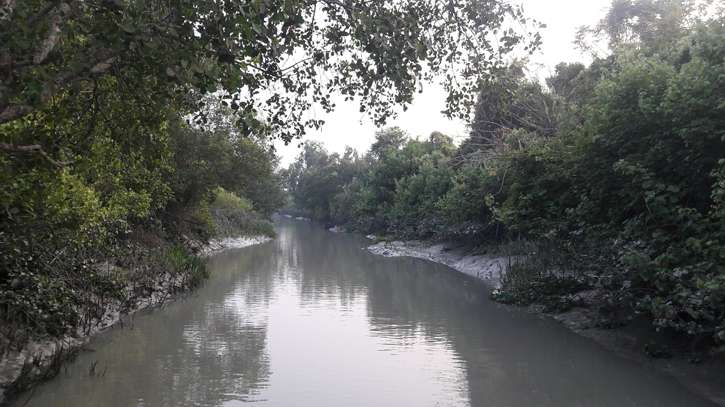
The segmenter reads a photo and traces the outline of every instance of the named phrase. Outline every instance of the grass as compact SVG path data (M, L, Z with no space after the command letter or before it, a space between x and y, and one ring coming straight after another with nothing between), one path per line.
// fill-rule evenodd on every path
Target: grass
M546 244L521 240L507 242L485 250L489 254L508 256L521 256L520 258L509 261L506 272L501 279L501 288L491 296L493 300L503 303L521 306L539 304L544 312L563 312L575 307L586 305L584 301L576 296L577 293L590 288L590 284L583 280L560 271L556 272L558 266L555 255Z
M192 290L200 286L203 281L208 278L210 273L206 266L206 262L202 259L196 256L190 255L181 245L177 244L163 253L163 260L171 276L178 278L180 282L179 290L186 291Z
M474 248L470 255L481 255L485 254L493 256L525 256L534 255L542 251L544 246L543 242L535 242L519 238L515 240L508 240L503 242L484 245Z
M645 361L650 361L653 359L668 359L672 358L672 353L668 346L659 344L652 340L651 340L646 344L644 345L643 350L645 357Z

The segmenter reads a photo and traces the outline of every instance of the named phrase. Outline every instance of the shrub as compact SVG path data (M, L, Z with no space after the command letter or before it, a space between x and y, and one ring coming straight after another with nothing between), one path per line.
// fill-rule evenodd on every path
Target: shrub
M248 198L240 197L233 193L225 190L223 188L219 187L215 192L213 201L209 207L213 210L223 210L223 209L240 211L241 212L247 212L252 210L253 204Z

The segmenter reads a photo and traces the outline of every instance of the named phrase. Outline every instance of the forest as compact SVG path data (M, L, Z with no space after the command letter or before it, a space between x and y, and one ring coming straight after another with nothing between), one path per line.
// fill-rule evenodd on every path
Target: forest
M520 8L499 2L432 1L234 0L102 0L93 2L69 0L6 0L0 4L0 295L0 360L22 351L30 340L59 341L85 335L106 325L111 316L131 312L145 302L162 303L169 295L194 289L210 274L199 255L210 240L243 235L275 236L269 218L286 203L288 177L273 149L273 139L291 143L324 123L312 114L313 110L334 111L333 94L354 99L376 124L384 125L396 106L409 106L422 83L441 78L449 93L448 116L463 117L472 109L481 83L505 68L505 56L515 48L532 52L541 44L536 24L524 17ZM65 357L61 351L40 378L25 374L1 386L8 398L58 370ZM31 356L22 367L26 374L41 366ZM509 27L514 24L532 31L519 33Z
M498 1L230 0L4 0L0 10L0 360L35 340L59 341L70 336L83 336L105 324L110 314L128 312L155 298L159 301L199 286L210 273L200 255L211 240L244 235L275 236L270 217L280 211L384 239L466 242L478 253L526 255L528 260L512 268L496 300L517 304L543 302L556 311L577 304L560 293L595 287L607 293L600 323L609 326L624 324L632 313L650 316L658 328L674 331L717 352L725 352L725 11L719 2L686 0L614 0L605 18L597 26L581 28L574 42L594 59L590 65L562 62L543 83L529 77L526 57L541 47L540 26L517 6ZM379 128L369 152L329 153L322 144L307 141L293 165L282 169L272 141L296 142L325 123L314 112L333 112L339 94L355 103ZM459 143L432 128L429 137L411 138L403 129L385 126L398 108L407 109L425 84L440 80L447 94L445 116L471 120L469 137ZM1 384L9 398L60 368L61 353L46 373Z
M290 198L283 212L316 220L326 225L377 236L377 240L425 240L471 245L474 253L522 255L528 260L510 266L501 290L492 295L498 301L521 305L540 303L545 310L560 311L582 304L573 293L594 288L604 292L596 325L607 328L625 325L635 316L648 316L657 330L666 330L680 336L693 348L725 353L725 45L725 21L721 4L699 7L692 1L614 0L606 16L595 27L582 27L575 40L579 49L593 56L592 64L561 63L543 83L529 77L525 59L514 60L480 88L469 136L457 146L452 138L434 130L429 137L412 138L402 129L394 127L377 131L374 143L365 154L349 149L342 154L329 152L319 143L308 143L289 168Z

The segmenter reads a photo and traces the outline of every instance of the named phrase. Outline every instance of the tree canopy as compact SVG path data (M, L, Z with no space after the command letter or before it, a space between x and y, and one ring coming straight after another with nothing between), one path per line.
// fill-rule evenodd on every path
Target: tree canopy
M423 0L386 1L286 0L209 0L200 2L184 0L105 0L94 2L71 0L6 0L0 8L0 125L13 122L43 108L62 92L98 92L97 83L102 80L113 80L148 107L175 106L195 111L200 109L198 94L216 91L221 103L241 112L237 125L246 133L265 131L287 141L304 133L306 128L319 126L322 121L305 115L314 104L328 111L335 108L329 96L336 93L360 100L360 110L369 113L379 125L385 123L395 105L407 106L425 81L442 74L448 92L448 115L465 116L475 101L474 95L480 84L517 44L532 51L539 43L538 33L529 36L506 27L514 23L526 23L519 9L497 0L443 2ZM3 143L0 147L5 151L42 153L41 149Z

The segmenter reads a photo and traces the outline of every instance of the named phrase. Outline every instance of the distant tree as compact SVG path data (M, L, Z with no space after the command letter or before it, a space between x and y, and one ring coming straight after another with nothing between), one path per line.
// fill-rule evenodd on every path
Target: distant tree
M545 81L547 85L553 92L567 97L572 91L574 87L573 82L577 79L579 75L586 67L581 63L565 63L563 62L556 65L554 74Z
M375 140L370 149L372 155L377 158L381 158L386 154L386 150L396 151L404 146L407 141L408 141L409 137L408 133L396 126L396 127L387 128L382 130L376 131L375 136Z
M604 57L606 53L603 49L598 47L597 42L605 40L611 52L622 44L632 44L647 55L651 55L667 45L686 35L696 22L718 15L723 17L725 10L722 4L718 4L713 0L613 0L606 16L593 27L585 26L580 27L576 36L575 44L582 51L596 57Z
M480 165L504 151L512 149L522 149L526 145L540 139L554 137L557 129L557 119L555 112L554 100L551 93L545 91L539 83L528 78L523 67L524 60L513 63L507 70L501 71L498 79L487 82L479 94L474 118L470 126L470 135L460 146L458 153L461 162L474 162Z
M427 141L433 151L440 151L443 155L448 156L452 155L456 148L452 138L438 131L433 131L430 135Z

